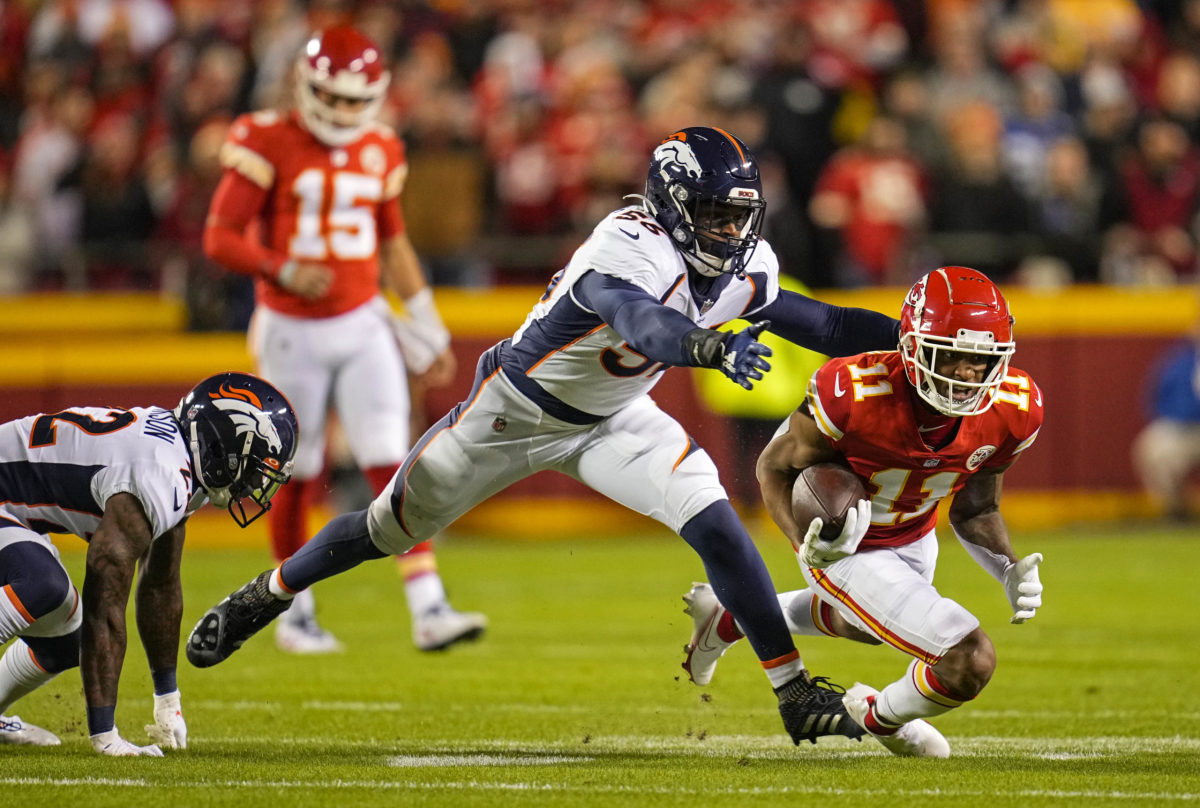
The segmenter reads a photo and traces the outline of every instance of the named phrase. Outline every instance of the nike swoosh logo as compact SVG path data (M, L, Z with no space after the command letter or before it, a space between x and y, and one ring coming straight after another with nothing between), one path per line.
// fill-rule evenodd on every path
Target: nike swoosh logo
M630 233L622 228L618 228L622 233L626 235L632 239L637 240L640 238L640 233Z
M1042 395L1039 387L1037 394L1035 398L1035 402L1036 406L1041 407L1042 405Z
M938 429L939 428L938 424L933 426L923 427L919 426L918 429L919 432L926 432Z
M180 510L181 505L178 499L178 493L177 489L173 489L174 506L173 510Z
M835 397L842 397L846 391L841 388L839 375L835 375L834 393Z

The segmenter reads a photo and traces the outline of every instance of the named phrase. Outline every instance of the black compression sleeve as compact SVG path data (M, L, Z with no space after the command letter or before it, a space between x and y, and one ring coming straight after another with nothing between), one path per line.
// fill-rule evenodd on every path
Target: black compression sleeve
M793 292L781 290L777 300L752 314L754 319L769 319L772 323L770 331L806 348L831 356L847 356L869 351L896 349L899 342L899 321L880 313L865 309L834 306Z

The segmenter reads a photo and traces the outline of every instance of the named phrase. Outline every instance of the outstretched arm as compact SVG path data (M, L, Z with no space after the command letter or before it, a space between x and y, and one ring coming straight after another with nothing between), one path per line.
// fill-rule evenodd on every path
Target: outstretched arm
M769 319L772 324L769 330L796 344L829 356L848 356L869 351L896 349L899 342L899 321L881 313L861 308L841 307L821 302L797 293L781 290L775 301L750 315L755 319Z
M180 567L186 528L182 522L151 543L147 556L142 562L135 598L137 628L149 665L154 686L155 723L145 728L151 737L166 748L186 748L187 727L181 712L180 696L176 675L182 605Z

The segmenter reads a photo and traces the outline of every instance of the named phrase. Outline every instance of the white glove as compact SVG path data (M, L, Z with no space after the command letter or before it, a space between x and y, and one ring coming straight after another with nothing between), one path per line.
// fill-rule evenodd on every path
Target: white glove
M823 540L819 535L824 523L820 517L814 518L809 525L799 552L800 562L809 567L822 568L855 553L861 541L870 527L871 508L870 501L866 499L861 499L847 512L841 533L831 541Z
M423 374L450 345L451 337L442 320L435 304L432 289L426 286L411 297L403 300L406 316L394 316L391 322L407 366L415 374Z
M120 736L118 729L115 727L111 730L90 736L93 747L97 752L104 755L125 757L140 756L163 757L163 752L157 745L139 746L132 744Z
M1044 590L1039 578L1038 566L1044 558L1040 553L1033 553L1005 567L1001 581L1014 613L1010 620L1011 623L1020 624L1034 617L1036 610L1042 606L1041 592Z
M187 728L181 711L180 692L177 690L167 694L154 696L154 724L146 725L145 730L151 739L165 749L187 749Z

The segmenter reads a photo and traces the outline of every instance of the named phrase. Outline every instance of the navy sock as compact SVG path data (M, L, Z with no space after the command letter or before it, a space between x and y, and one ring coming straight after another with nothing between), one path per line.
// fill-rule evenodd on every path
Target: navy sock
M792 652L795 647L782 614L770 575L754 543L728 500L719 500L691 519L679 533L701 557L711 585L721 604L734 616L760 660L776 659Z
M306 589L319 581L350 569L365 561L386 557L386 553L380 551L370 539L367 527L367 511L363 510L339 516L333 519L281 566L280 575L286 588L295 591Z

